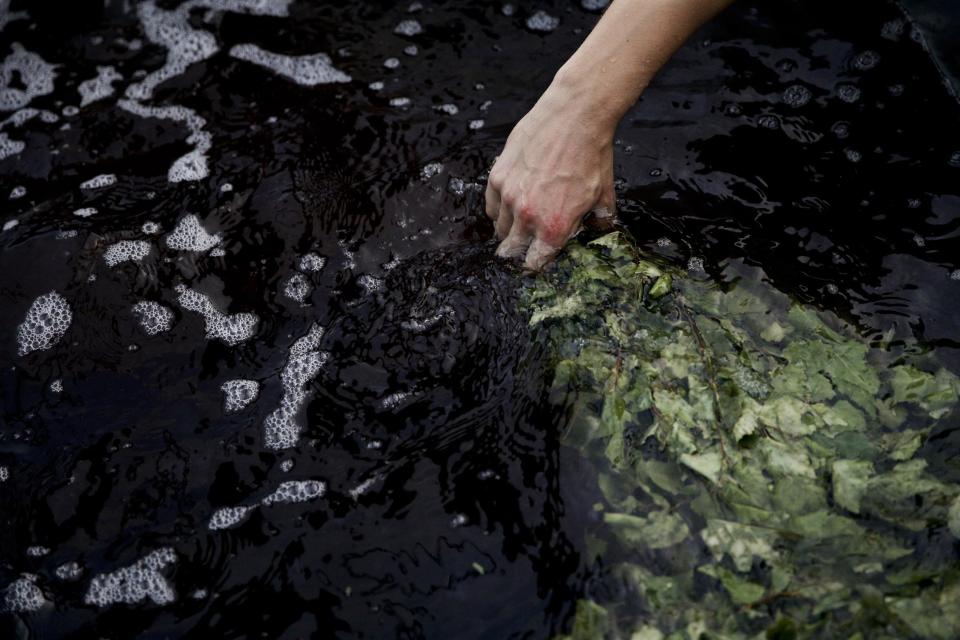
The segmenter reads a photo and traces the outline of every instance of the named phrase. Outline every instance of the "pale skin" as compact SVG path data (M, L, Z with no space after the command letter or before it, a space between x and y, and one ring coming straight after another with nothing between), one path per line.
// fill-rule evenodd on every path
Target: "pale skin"
M615 214L613 163L613 142L616 126L668 59L695 30L733 0L614 0L585 41L560 69L533 108L516 124L490 173L486 193L486 213L493 221L500 243L496 255L505 258L523 258L527 270L542 270L580 229L584 217L592 211L599 223L611 223Z

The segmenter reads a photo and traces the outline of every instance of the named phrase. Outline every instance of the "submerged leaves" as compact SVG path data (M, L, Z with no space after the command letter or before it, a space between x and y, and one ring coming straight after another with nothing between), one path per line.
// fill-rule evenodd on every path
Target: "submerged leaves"
M598 465L604 515L592 539L612 539L620 550L605 564L640 597L578 603L572 637L728 638L777 637L900 637L951 638L960 635L960 567L915 547L913 531L960 537L960 487L934 472L917 454L932 428L957 409L960 380L929 361L875 350L840 321L794 303L770 286L758 272L727 273L728 287L683 277L680 272L639 255L622 233L611 233L585 246L573 246L551 277L542 279L528 292L532 326L546 335L558 354L552 398L568 409L565 443L581 449ZM715 586L703 591L704 579Z

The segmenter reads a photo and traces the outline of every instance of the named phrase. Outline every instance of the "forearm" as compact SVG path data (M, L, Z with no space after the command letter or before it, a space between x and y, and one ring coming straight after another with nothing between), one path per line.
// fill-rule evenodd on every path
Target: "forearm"
M700 26L729 4L733 0L615 0L580 47L559 70L544 99L562 101L565 109L574 108L585 125L612 132L621 118L636 101L657 72L688 37Z

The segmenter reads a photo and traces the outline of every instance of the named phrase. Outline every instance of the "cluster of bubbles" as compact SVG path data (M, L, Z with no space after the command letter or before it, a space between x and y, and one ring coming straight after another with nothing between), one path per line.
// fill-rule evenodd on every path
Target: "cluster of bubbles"
M317 375L328 358L328 354L319 351L319 344L325 331L319 324L313 324L307 334L296 341L291 348L287 361L281 374L281 381L283 392L279 406L264 421L264 442L267 447L274 449L282 449L295 446L302 428L297 417L309 397L305 385Z
M77 88L81 98L80 106L84 107L91 103L110 97L114 94L113 83L122 79L123 77L113 66L108 65L97 67L97 76L80 83Z
M184 309L198 313L204 318L206 335L207 339L220 339L231 347L251 338L254 334L259 318L252 313L225 314L217 309L207 295L190 289L181 284L176 287L178 294L178 301Z
M103 255L104 259L108 266L112 268L126 261L139 262L143 260L150 252L152 248L151 243L140 240L121 240L109 246L105 251Z
M226 413L235 413L240 411L254 401L255 401L259 394L259 385L257 381L246 379L234 379L225 381L220 387L224 394L224 409Z
M118 569L112 572L98 575L92 580L84 598L86 604L101 607L117 603L135 604L147 599L158 605L164 605L173 602L176 596L174 590L160 572L169 565L176 562L176 554L172 547L163 547L145 556L132 565Z
M143 331L149 335L156 335L168 331L172 326L174 319L174 315L172 311L159 303L152 301L141 301L134 304L132 308L132 312L137 318Z
M80 188L84 190L93 190L112 186L116 184L117 178L115 174L100 174L80 184Z
M268 69L279 75L283 76L302 86L310 87L322 84L341 83L347 83L352 81L351 76L333 67L330 57L323 53L299 56L289 56L270 52L252 44L243 44L232 47L229 52L230 56L236 59L246 61Z
M211 234L204 229L195 215L189 214L181 219L173 230L165 239L166 244L170 249L183 251L204 252L216 246L221 242L220 234Z
M258 506L268 506L283 503L303 503L323 496L327 490L324 482L317 480L291 480L282 482L275 491L264 498L259 505L243 505L221 508L215 511L207 525L210 530L219 530L233 527L241 522Z
M55 291L51 291L38 297L30 307L24 320L18 327L18 355L23 356L37 350L49 349L57 343L70 326L73 316L69 305L64 297Z
M36 575L24 573L21 577L11 583L6 589L4 603L7 610L13 612L24 612L35 611L41 608L46 601L42 591L36 583Z
M560 19L547 13L542 10L538 10L527 18L525 23L527 28L533 31L547 33L554 31L560 25Z
M305 303L306 299L310 294L312 290L312 286L308 279L301 273L294 273L288 280L284 287L284 295L301 304Z

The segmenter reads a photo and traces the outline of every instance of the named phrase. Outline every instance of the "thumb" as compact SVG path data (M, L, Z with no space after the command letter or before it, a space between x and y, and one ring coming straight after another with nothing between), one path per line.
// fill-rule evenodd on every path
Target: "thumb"
M549 244L539 237L535 237L527 250L525 264L526 269L532 271L539 271L553 260L562 247Z

